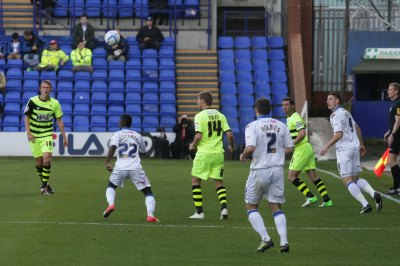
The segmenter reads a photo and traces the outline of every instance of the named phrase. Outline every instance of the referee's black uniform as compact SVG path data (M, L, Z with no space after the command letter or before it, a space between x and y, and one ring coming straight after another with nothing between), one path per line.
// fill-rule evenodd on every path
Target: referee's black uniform
M400 97L399 97L394 100L394 101L390 109L389 122L390 128L390 132L392 133L393 132L393 128L396 120L396 116L400 116ZM399 127L393 135L393 141L389 148L390 148L390 153L392 154L399 155L400 147L400 129ZM400 168L398 164L395 165L395 166L391 168L391 172L394 180L393 185L393 190L398 190L400 187Z

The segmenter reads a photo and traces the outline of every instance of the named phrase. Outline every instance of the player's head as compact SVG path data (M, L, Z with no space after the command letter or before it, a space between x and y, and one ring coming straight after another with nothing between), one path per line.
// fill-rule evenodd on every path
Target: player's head
M43 80L40 85L39 91L40 95L47 97L49 97L52 90L52 85L50 80Z
M388 87L387 94L388 92L388 97L392 100L396 99L399 95L400 97L400 84L398 83L390 83Z
M328 95L327 100L326 102L329 110L334 110L337 106L341 105L342 99L341 100L341 95L337 92L329 92Z
M121 128L130 128L132 123L132 119L131 115L126 114L122 114L124 115L121 115L120 119L119 124Z
M270 102L267 98L263 97L256 99L255 107L256 115L267 115L270 113L270 109L271 107Z
M212 105L213 97L210 91L204 90L206 91L202 91L198 94L198 98L197 103L200 110L202 110L206 108L211 106Z
M282 108L285 114L289 116L290 115L294 112L295 112L295 103L293 98L289 97L282 99Z

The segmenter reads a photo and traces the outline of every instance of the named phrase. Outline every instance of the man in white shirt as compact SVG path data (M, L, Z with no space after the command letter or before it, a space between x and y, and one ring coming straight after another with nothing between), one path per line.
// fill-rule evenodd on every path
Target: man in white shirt
M280 239L280 252L289 252L289 246L287 236L286 217L284 213L281 209L281 204L285 203L284 192L284 170L283 170L285 155L293 152L294 146L290 133L286 125L275 119L267 117L270 112L270 103L268 99L264 98L259 98L255 104L255 112L257 116L257 120L247 125L245 132L246 146L239 159L243 162L252 154L252 161L245 191L245 199L248 218L255 231L260 235L261 239L257 252L263 252L268 249L272 248L274 244L267 232L263 219L258 211L258 205L262 198L267 199L274 218L275 223Z
M123 114L120 119L120 126L121 130L113 134L111 140L106 162L106 169L111 172L111 174L106 192L107 201L109 205L102 215L106 218L110 216L110 215L115 209L114 201L115 201L116 187L123 187L125 180L130 179L132 183L136 186L137 190L141 190L145 196L145 203L147 210L147 222L160 222L154 215L155 206L156 202L151 189L151 185L148 178L142 168L139 152L145 153L146 149L145 144L140 134L130 129L132 122L132 116L125 114ZM117 150L117 160L114 169L111 164L111 160Z
M352 196L361 203L362 207L361 213L369 213L373 210L370 205L361 192L365 192L371 196L374 200L378 211L382 210L382 200L380 194L374 190L366 180L357 176L362 170L360 164L360 152L362 156L366 153L366 149L364 145L361 130L353 119L350 113L341 106L341 95L335 92L328 93L327 102L327 106L332 112L330 119L331 126L333 130L334 135L322 148L320 152L320 156L324 156L330 147L336 144L336 153L338 170L344 184Z

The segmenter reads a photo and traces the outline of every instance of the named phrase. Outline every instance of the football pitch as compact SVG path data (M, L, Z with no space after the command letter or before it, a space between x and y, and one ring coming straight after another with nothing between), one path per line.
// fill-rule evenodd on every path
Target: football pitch
M104 166L105 158L53 158L51 184L57 193L49 196L40 196L40 182L34 170L34 160L30 158L0 158L0 193L1 203L0 226L0 265L299 265L398 265L398 256L400 225L400 197L383 197L383 210L378 214L370 196L366 196L374 211L368 214L360 214L361 207L337 178L335 161L319 162L318 168L333 173L319 172L335 205L330 208L318 208L317 203L307 208L299 208L305 199L297 189L286 181L285 186L286 205L282 206L287 218L290 253L279 253L279 236L275 230L272 215L264 202L259 209L276 247L263 253L255 253L260 239L248 222L243 199L244 187L249 170L249 163L245 164L235 161L226 161L224 180L228 195L229 220L219 220L219 203L212 180L202 183L205 220L191 220L187 218L195 211L192 200L190 174L192 162L187 160L164 160L148 159L141 162L150 179L157 203L155 213L162 223L151 224L145 223L146 213L143 194L137 191L133 185L126 181L124 189L117 189L116 210L107 220L103 218L102 213L106 207L105 191L109 175ZM371 172L364 171L361 176L367 179L376 190L385 193L392 182L390 177L385 176L378 181ZM317 197L316 187L307 180L303 179Z

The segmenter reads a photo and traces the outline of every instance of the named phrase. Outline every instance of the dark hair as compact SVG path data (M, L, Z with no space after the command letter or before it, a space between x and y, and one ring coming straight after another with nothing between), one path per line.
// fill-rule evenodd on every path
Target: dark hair
M210 91L206 90L202 91L198 94L199 99L204 100L207 105L210 106L211 106L213 99L213 97Z
M283 99L282 102L284 101L288 101L290 104L291 105L295 105L295 103L294 99L290 97L287 97Z
M26 32L25 30L23 34L26 36L33 36L33 32L29 30L26 30Z
M263 97L256 99L255 107L260 115L266 115L270 113L270 109L271 107L270 102L267 98Z
M81 15L80 18L84 17L87 18L87 15L85 13Z
M121 114L120 121L121 126L131 127L132 123L132 119L131 115L127 114L123 114L122 116Z
M11 35L12 39L18 39L19 37L18 33L16 32L15 32Z
M340 104L342 101L341 95L337 92L330 92L329 91L328 96L333 96L340 101L339 102Z

